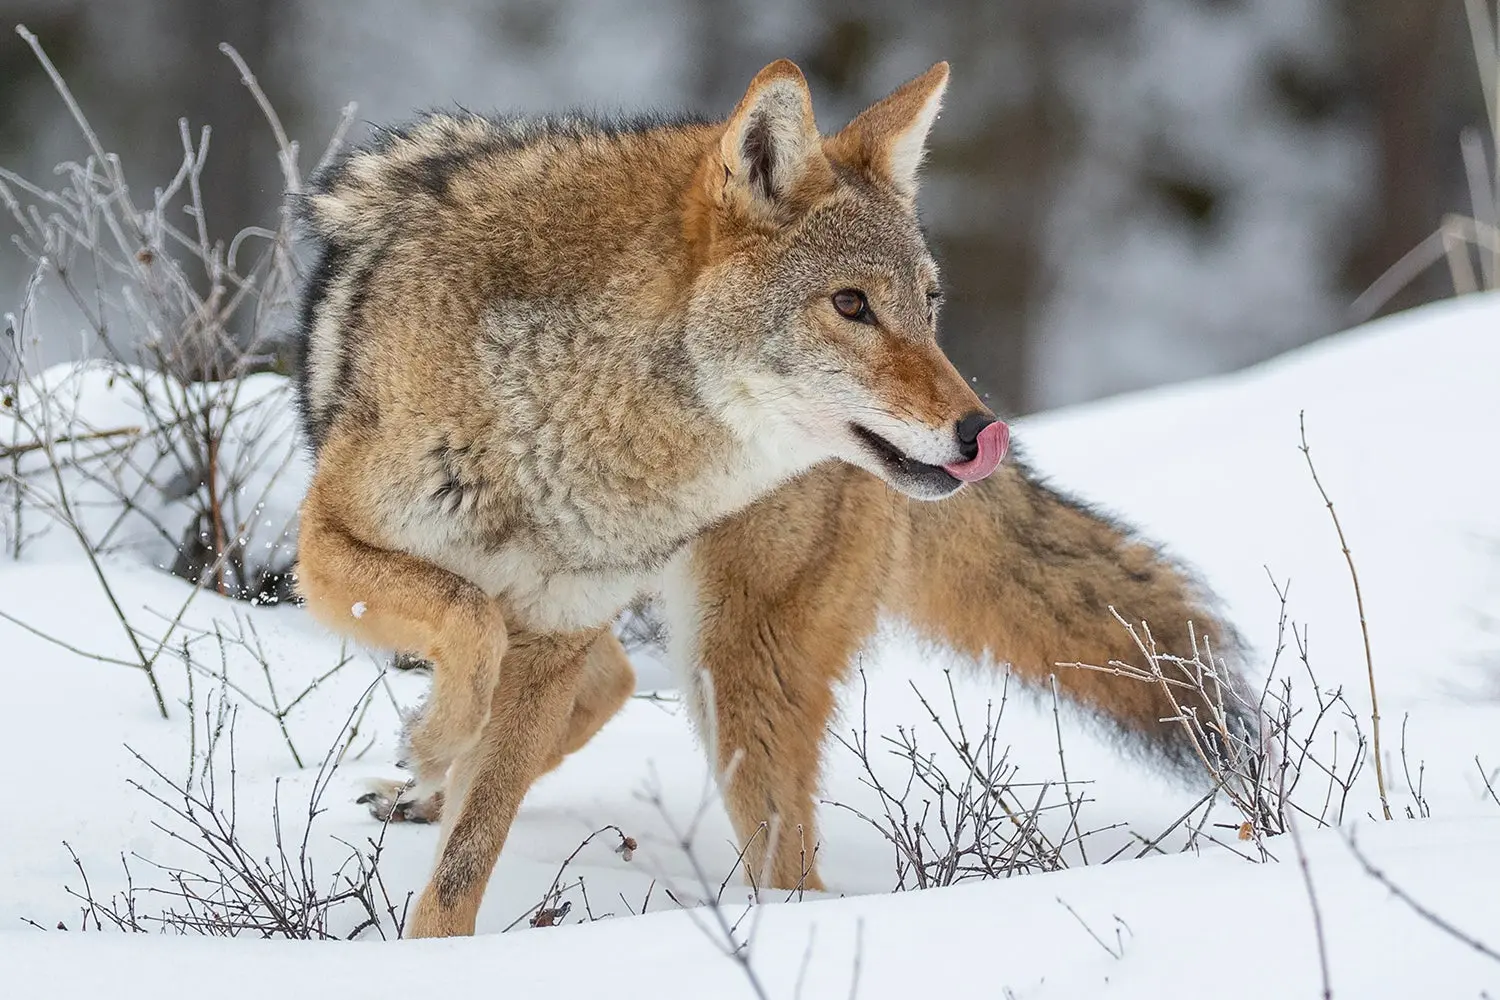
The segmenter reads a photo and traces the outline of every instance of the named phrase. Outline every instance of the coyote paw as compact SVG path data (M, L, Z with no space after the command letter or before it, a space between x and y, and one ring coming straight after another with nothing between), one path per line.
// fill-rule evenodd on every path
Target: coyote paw
M382 822L424 824L438 822L441 817L442 795L441 790L423 794L415 781L373 780L369 785L369 790L355 801L359 804L366 805L373 817Z

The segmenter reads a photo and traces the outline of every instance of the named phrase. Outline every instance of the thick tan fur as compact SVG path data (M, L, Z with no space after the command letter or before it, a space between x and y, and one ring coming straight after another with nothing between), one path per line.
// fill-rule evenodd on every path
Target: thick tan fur
M317 466L302 514L298 579L317 619L367 644L421 654L436 664L432 696L410 735L416 789L376 797L377 810L443 821L437 865L408 926L414 937L471 933L485 886L527 787L612 716L631 690L629 666L606 627L629 600L666 578L679 659L712 674L719 768L738 755L725 795L742 837L774 823L772 882L818 885L799 860L814 842L811 805L832 689L883 607L973 654L985 652L1035 674L1056 658L1107 657L1123 650L1102 611L1105 599L1162 623L1204 619L1179 576L1115 529L1043 491L1015 470L933 506L961 485L944 467L968 461L963 426L992 419L935 343L937 272L915 220L916 171L949 74L941 63L827 138L818 133L802 73L783 60L760 73L724 123L631 123L434 116L358 151L317 180L304 211L322 252L305 298L300 399ZM1074 675L1074 695L1144 733L1154 709L1148 696Z
M807 863L817 842L814 806L825 738L837 688L883 615L907 621L928 638L970 656L1009 665L1022 680L1044 688L1055 674L1060 692L1174 763L1192 753L1179 728L1161 723L1174 711L1156 687L1108 674L1056 666L1063 662L1139 661L1138 650L1107 609L1111 604L1130 619L1150 621L1163 649L1185 650L1189 621L1231 658L1237 653L1233 631L1220 622L1185 573L1120 527L1042 486L1021 464L1013 464L940 504L912 502L861 471L834 464L817 469L707 533L691 548L689 594L703 613L691 657L712 675L717 762L722 769L739 756L723 798L753 865L766 865L773 885L821 887L815 866ZM779 820L772 858L762 854L771 822Z

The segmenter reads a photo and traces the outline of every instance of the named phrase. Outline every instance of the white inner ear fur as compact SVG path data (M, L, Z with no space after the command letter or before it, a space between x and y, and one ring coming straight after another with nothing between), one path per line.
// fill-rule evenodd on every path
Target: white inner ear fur
M933 89L910 124L892 140L889 146L887 169L890 180L900 191L909 196L915 196L917 185L917 175L926 151L926 141L932 126L939 114L947 83L945 79L944 82Z
M776 80L762 87L753 104L744 114L735 132L734 162L738 165L735 172L741 182L750 184L753 193L760 194L758 183L761 179L750 175L758 156L767 156L768 175L764 180L773 197L785 192L800 171L815 140L815 130L811 122L805 119L805 96L799 86L791 81Z

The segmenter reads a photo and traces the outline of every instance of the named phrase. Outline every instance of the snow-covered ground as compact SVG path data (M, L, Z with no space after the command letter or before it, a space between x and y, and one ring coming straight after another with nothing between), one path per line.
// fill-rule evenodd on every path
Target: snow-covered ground
M98 898L123 891L122 852L138 885L169 885L153 866L193 863L184 825L130 782L172 797L134 754L180 782L208 738L201 717L220 701L239 706L233 726L237 835L257 855L272 848L272 804L279 801L285 837L299 841L320 761L332 745L351 745L324 796L308 845L321 879L381 829L354 800L365 777L391 775L399 706L421 698L420 677L380 677L380 660L361 653L306 694L281 725L246 699L286 705L346 654L294 608L253 608L201 593L181 615L188 636L228 629L264 654L230 643L221 667L240 690L227 690L165 655L158 670L172 718L162 720L140 671L70 653L37 632L101 656L129 659L130 647L89 563L57 532L0 566L0 609L35 632L0 619L1 755L13 777L0 832L0 994L19 997L332 996L435 991L592 997L755 996L745 971L718 948L708 909L681 910L667 897L703 894L691 860L703 866L712 895L736 860L727 818L706 794L705 765L681 711L670 700L638 699L530 794L514 827L471 941L339 944L78 933L80 876L63 842L77 852ZM1341 997L1500 996L1500 963L1436 928L1362 868L1346 837L1392 882L1451 925L1500 951L1500 812L1481 776L1500 767L1500 362L1500 299L1475 297L1384 320L1243 373L1026 419L1014 431L1032 461L1059 485L1117 511L1198 569L1266 663L1276 638L1279 601L1267 574L1289 585L1289 617L1308 628L1309 661L1321 690L1342 686L1368 735L1369 694L1349 572L1298 446L1298 412L1358 565L1378 682L1394 822L1382 823L1370 766L1351 791L1342 832L1301 825L1322 916L1333 995ZM895 895L891 849L868 824L832 805L820 812L826 898L762 904L739 928L767 997L907 997L920 993L989 997L1320 996L1317 940L1302 871L1287 837L1267 840L1273 863L1243 861L1231 830L1187 853L1099 863L1140 836L1157 835L1201 796L1064 712L1062 737L1071 778L1091 780L1079 825L1103 830L1067 853L1070 870ZM891 628L864 656L870 733L915 726L926 746L936 737L910 687L944 700L946 657ZM147 546L101 564L128 619L145 635L161 635L190 592L149 564L164 557ZM1050 701L1011 692L999 728L1020 782L1056 781L1059 761ZM568 866L566 881L585 879L589 905L574 888L566 926L500 932L537 903L579 842L606 823L620 827L641 845L628 861L600 836ZM394 895L420 888L432 859L436 830L408 825L386 831L382 869ZM870 809L856 758L835 746L825 776L825 798ZM972 727L1001 692L998 672L983 668L954 675L962 715ZM704 805L691 859L672 840L664 813L682 825ZM1353 724L1336 719L1320 746L1348 760ZM1313 703L1307 673L1292 655L1280 664L1302 705ZM295 497L295 466L268 500L267 522ZM848 688L841 728L859 725L863 688ZM192 639L202 668L221 670L215 639ZM739 918L748 891L731 880L722 913ZM1298 795L1317 814L1327 785L1312 776ZM641 689L662 687L662 671L642 661ZM345 723L372 691L351 741ZM334 916L336 932L354 929L353 913Z

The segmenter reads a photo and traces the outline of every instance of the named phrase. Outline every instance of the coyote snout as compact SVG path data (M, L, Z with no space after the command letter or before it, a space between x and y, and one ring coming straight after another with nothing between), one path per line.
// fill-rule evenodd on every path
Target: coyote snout
M850 424L852 433L868 456L874 459L879 467L874 470L894 486L917 499L939 499L949 495L966 483L979 482L994 473L1009 450L1008 426L988 412L975 411L946 428L914 430L908 426L901 428L907 433L896 435L909 443L904 446L860 423Z
M827 390L843 401L847 424L846 442L838 451L840 457L884 479L889 485L915 499L934 500L947 497L967 483L979 482L994 473L1009 449L1009 430L983 403L935 344L933 318L926 318L865 347L849 371L858 386L846 394L831 386Z

